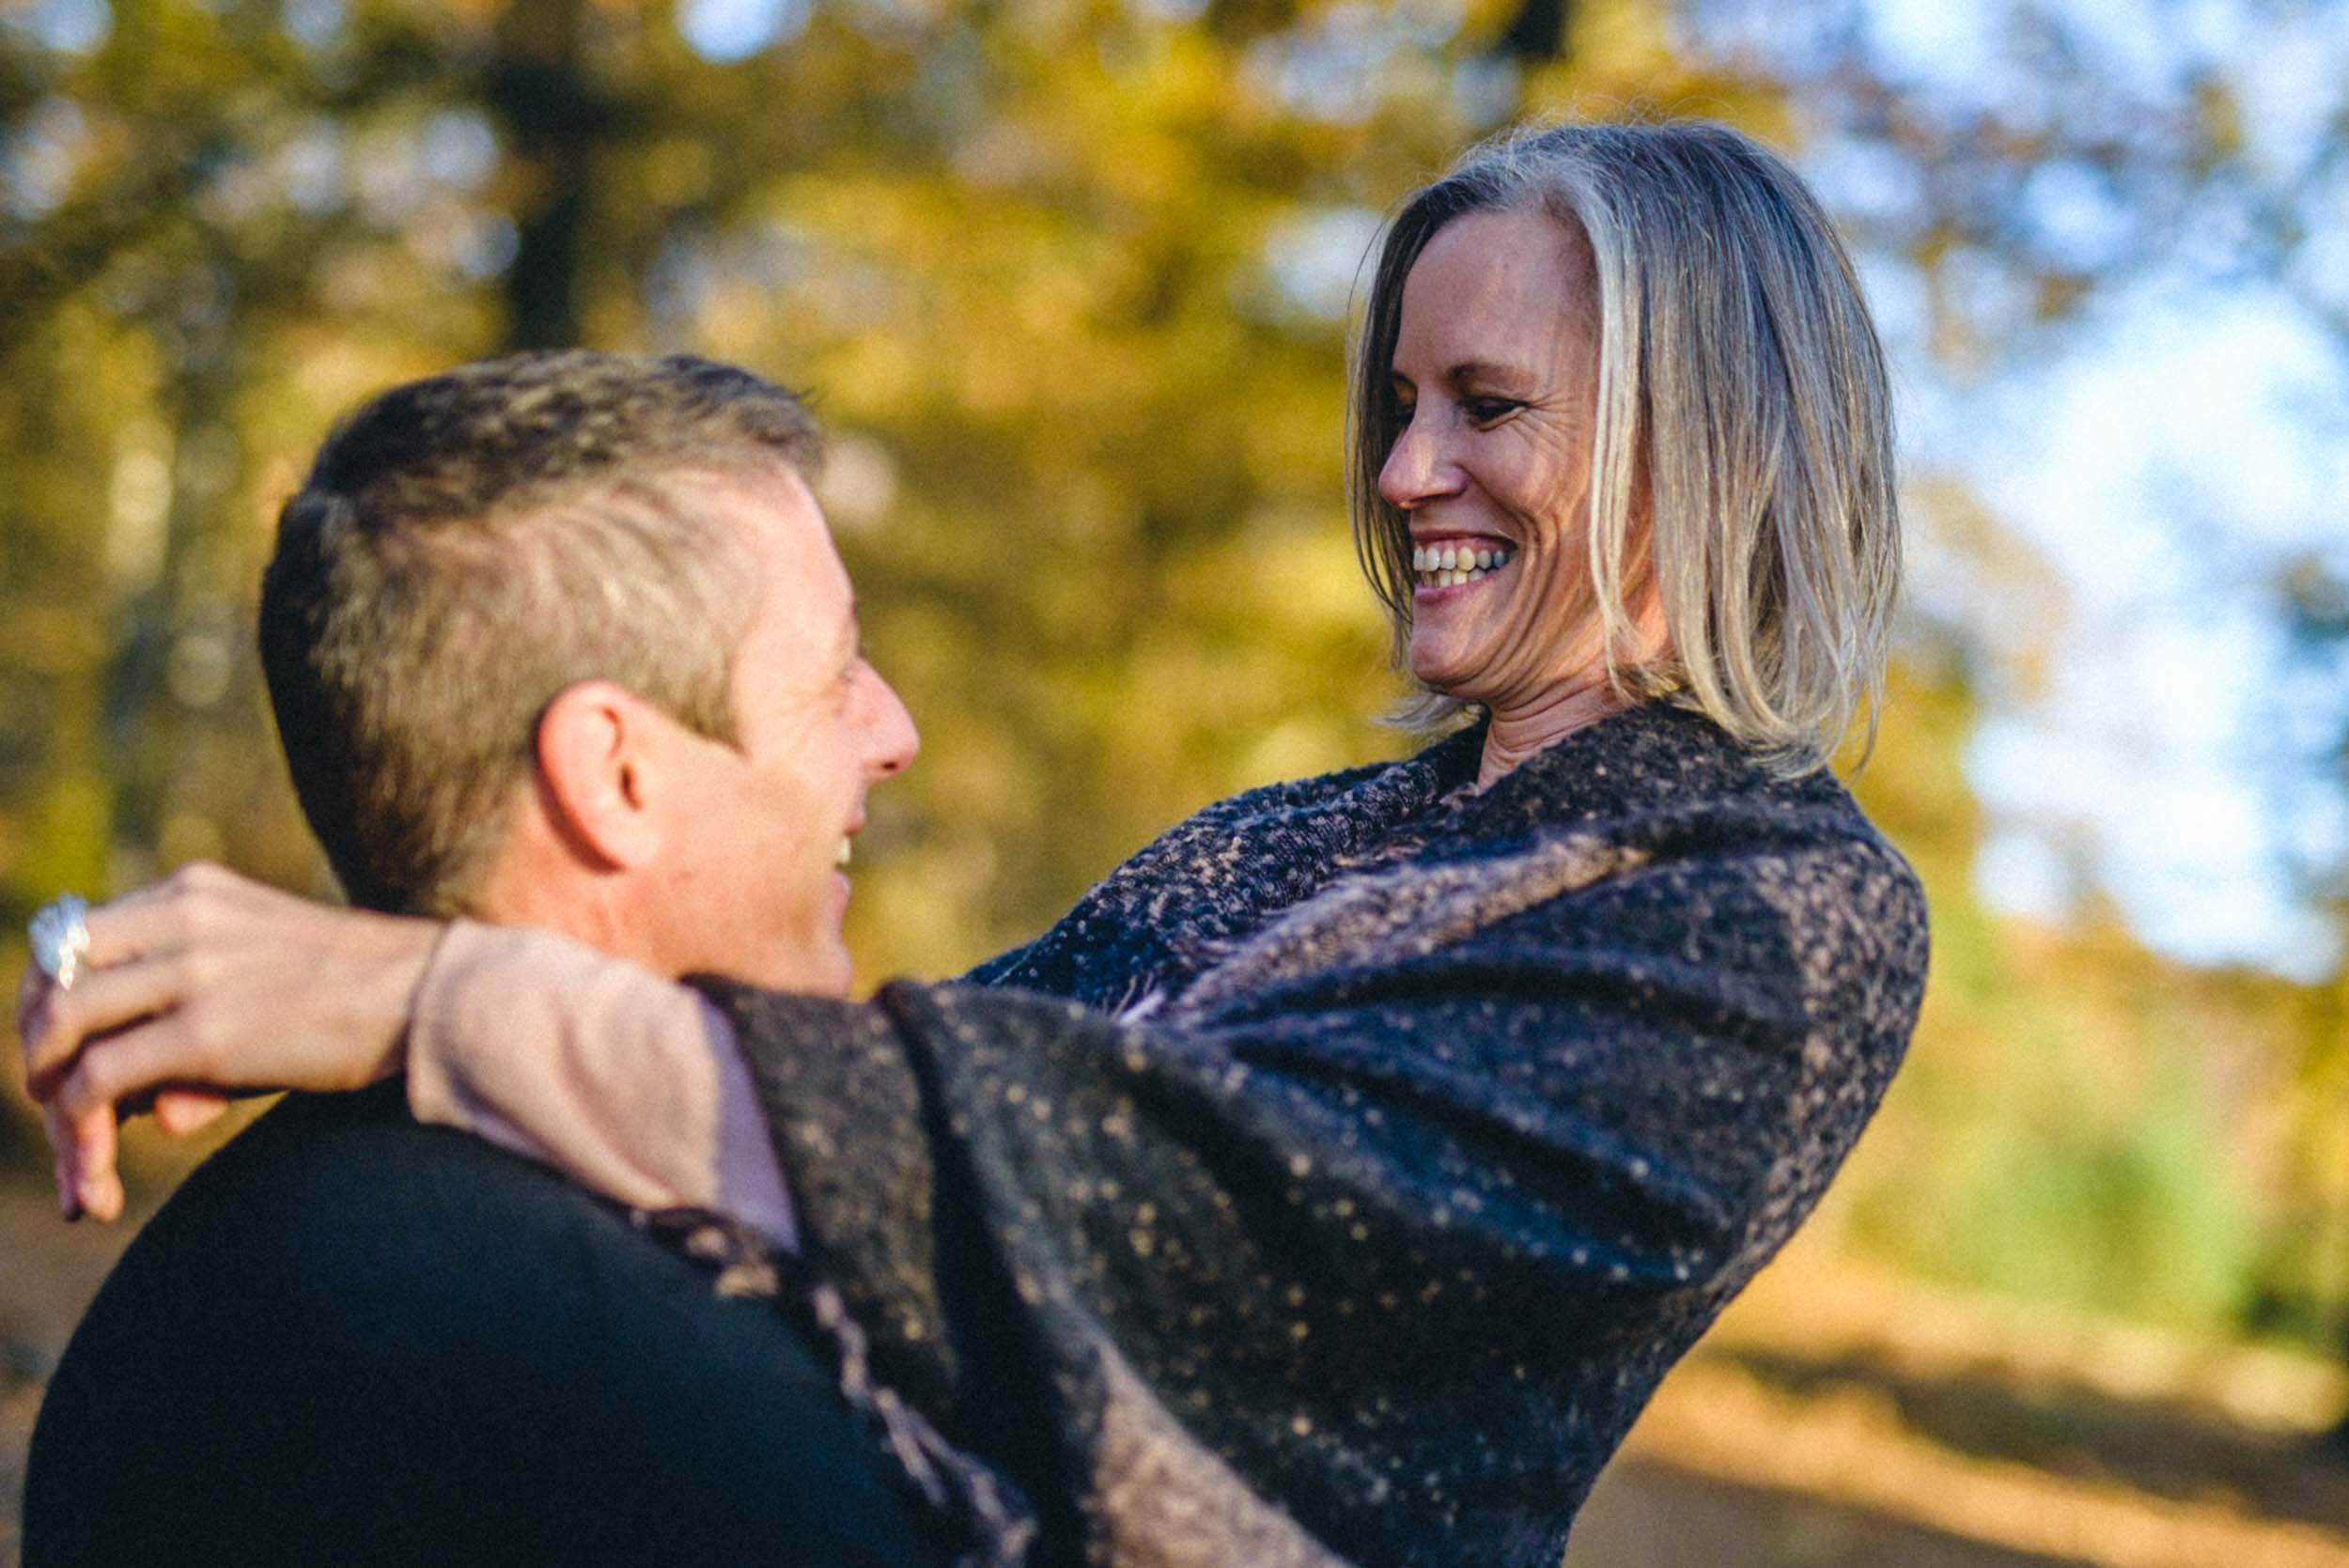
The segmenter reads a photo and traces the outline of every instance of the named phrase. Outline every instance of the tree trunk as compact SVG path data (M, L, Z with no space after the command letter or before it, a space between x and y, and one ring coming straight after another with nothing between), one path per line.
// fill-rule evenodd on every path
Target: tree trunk
M502 127L522 177L515 214L518 244L505 281L507 349L575 347L581 338L581 296L594 165L606 121L597 87L583 68L580 41L584 0L519 0L506 8L496 31L496 52L487 73L485 99Z

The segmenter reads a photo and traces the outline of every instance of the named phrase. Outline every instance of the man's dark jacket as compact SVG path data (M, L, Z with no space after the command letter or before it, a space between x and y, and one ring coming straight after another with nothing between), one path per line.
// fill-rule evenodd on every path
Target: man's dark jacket
M286 1101L195 1172L134 1240L84 1320L49 1389L34 1438L24 1507L25 1568L556 1564L854 1565L928 1562L826 1368L768 1302L720 1298L709 1272L553 1175L460 1134L412 1123L395 1084L360 1095Z

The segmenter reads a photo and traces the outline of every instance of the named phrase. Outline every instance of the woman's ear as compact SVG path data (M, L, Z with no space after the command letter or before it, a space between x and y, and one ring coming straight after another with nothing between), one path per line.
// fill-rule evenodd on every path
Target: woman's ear
M667 725L664 716L635 693L611 681L590 680L567 687L550 702L537 722L534 746L539 801L552 828L574 852L606 869L632 869L647 863L661 851L664 824L654 799L662 782L662 753Z

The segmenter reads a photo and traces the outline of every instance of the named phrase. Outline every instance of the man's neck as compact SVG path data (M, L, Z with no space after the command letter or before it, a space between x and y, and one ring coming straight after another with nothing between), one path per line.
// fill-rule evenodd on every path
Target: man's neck
M467 905L468 917L489 924L534 928L552 932L607 954L664 973L657 955L649 952L634 924L626 919L622 903L597 880L571 876L538 877L508 863L496 869Z

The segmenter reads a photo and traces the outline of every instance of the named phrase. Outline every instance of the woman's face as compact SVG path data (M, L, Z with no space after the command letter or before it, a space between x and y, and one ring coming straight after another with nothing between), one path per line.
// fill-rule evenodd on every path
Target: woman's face
M1408 517L1416 569L1408 663L1415 676L1439 691L1501 710L1535 705L1560 691L1586 683L1599 664L1600 646L1588 581L1587 534L1599 334L1595 270L1585 238L1538 211L1475 211L1450 222L1430 240L1406 280L1391 377L1403 426L1379 475L1380 493Z

